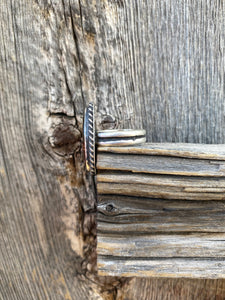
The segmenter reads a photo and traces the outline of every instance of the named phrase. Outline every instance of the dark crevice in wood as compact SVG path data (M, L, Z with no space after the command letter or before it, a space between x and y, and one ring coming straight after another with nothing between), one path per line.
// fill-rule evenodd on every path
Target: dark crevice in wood
M209 235L224 234L224 233L225 232L216 230L208 231L194 231L196 230L190 231L178 231L180 230L174 231L170 231L156 230L152 231L152 234L148 234L148 232L146 231L140 231L142 230L138 231L138 235L143 236L149 236L164 235L170 236L179 235L181 236L199 234L197 235L205 234ZM120 231L118 231L112 232L112 230L102 229L98 229L98 233L102 236L113 237L118 237L129 238L130 236L134 236L136 233L133 231L126 230L126 232ZM112 228L113 226L114 222L113 224L112 222Z
M73 119L75 118L75 113L73 116L66 114L68 113L60 112L49 112L49 116L52 117L57 116L55 117L60 117L64 118Z
M113 260L128 261L126 260L133 261L139 261L137 260L143 261L141 260L148 261L160 261L162 262L169 259L174 262L178 259L186 260L188 264L188 261L211 261L220 262L220 261L224 262L224 257L215 257L217 258L209 257L203 257L205 258L199 257L182 257L178 256L170 257L132 257L119 256L103 255L99 255L99 258L110 261Z
M71 4L69 0L69 5L70 15L72 26L72 30L74 42L76 47L78 60L79 68L79 72L80 86L81 94L83 102L83 111L85 107L85 99L83 91L82 74L82 67L80 51L79 46L78 40L77 36L74 22L73 17L73 12Z
M67 21L66 11L65 0L62 0L63 11L64 13L64 18L66 26L68 26Z
M63 66L62 70L63 68L63 72L65 80L66 87L69 94L71 98L71 101L73 101L73 98L74 96L71 90L69 84L69 80L65 69Z
M81 22L81 26L83 35L84 35L84 31L83 20L83 16L82 9L81 0L78 0L79 6L80 16Z
M120 174L121 175L127 176L127 182L130 182L130 175L142 176L142 173L137 173L127 170L121 170L123 171L117 169L117 170L100 169L98 170L97 171L97 175L101 175L102 176L96 177L97 182L101 183L102 182L112 182L107 180L107 177L102 177L103 174L104 175L111 176L109 175L118 176L119 179ZM173 174L168 174L146 173L145 176L148 177L153 178L159 176L163 179L171 178L177 180L184 180L184 176ZM217 178L213 176L195 176L192 175L188 176L188 180L198 181L204 181L209 180L213 182L218 182L218 178ZM146 184L143 180L142 182L137 182L140 184L146 185L147 183ZM225 180L225 176L221 176L220 179L221 180Z
M218 231L206 231L202 232L198 231L158 231L150 232L152 233L146 232L138 231L138 235L137 233L133 231L119 232L115 232L99 229L98 230L98 234L99 232L102 238L106 237L110 238L117 238L121 237L129 239L129 237L142 236L150 237L159 236L178 236L182 237L186 236L187 238L195 235L204 236L211 236L213 237L218 234L223 234L225 237L224 232ZM221 239L222 240L218 239L219 240L214 239L214 241L225 241L225 240Z

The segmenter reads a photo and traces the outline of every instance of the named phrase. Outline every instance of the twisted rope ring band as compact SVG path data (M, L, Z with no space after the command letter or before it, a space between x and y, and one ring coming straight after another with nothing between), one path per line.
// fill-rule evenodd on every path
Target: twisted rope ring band
M84 146L85 158L86 170L92 174L95 174L95 128L95 124L94 107L92 103L90 103L86 109L85 111L84 118L83 130L84 138Z
M115 129L116 130L106 130L98 131L96 135L95 128L95 121L94 106L91 102L85 110L84 119L83 129L84 139L84 146L85 158L86 170L93 175L96 173L95 161L96 157L96 137L97 139L97 143L98 147L117 146L130 146L146 142L146 131L144 130L123 129L119 130Z

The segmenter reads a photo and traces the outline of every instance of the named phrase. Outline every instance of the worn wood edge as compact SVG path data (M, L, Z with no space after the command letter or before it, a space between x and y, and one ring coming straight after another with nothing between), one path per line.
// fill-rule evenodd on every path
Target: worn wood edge
M192 259L177 258L161 259L138 259L132 260L128 258L122 260L117 258L113 259L101 256L98 256L97 264L98 268L98 276L112 276L135 277L150 277L187 278L217 279L221 278L225 278L225 263L224 258L220 259L198 259L200 258Z
M147 258L154 257L213 257L211 258L220 257L225 257L225 233L216 234L208 233L176 234L158 234L134 235L125 235L121 236L117 235L99 233L97 239L97 255L116 257Z
M98 216L98 233L106 233L110 234L115 233L120 233L122 236L124 232L132 234L137 231L141 234L150 233L148 232L157 233L168 233L195 232L205 232L216 233L225 232L224 212L218 216L215 214L214 216L209 214L205 216L197 216L197 214L192 217L186 217L182 215L178 217L174 214L167 216L155 217L154 219L149 217L149 221L142 222L138 222L133 219L129 216L129 219L121 220L121 224L117 221L112 222L115 217L107 217L103 218ZM214 218L218 221L216 223ZM209 217L211 220L209 221Z
M104 214L109 215L119 215L121 211L122 214L135 212L134 213L140 212L145 214L148 210L157 212L164 211L177 212L186 211L191 214L193 210L194 211L204 211L204 213L211 211L223 212L225 207L225 202L221 201L210 201L206 200L192 201L187 200L167 199L157 199L142 197L138 197L122 195L102 194L98 194L98 211ZM106 210L106 206L109 204L113 204L113 209L109 211Z
M98 193L101 194L130 195L128 196L144 197L160 199L166 199L189 200L204 200L202 201L210 200L214 201L215 200L221 200L221 201L225 200L225 188L193 188L167 187L154 186L154 185L149 186L140 184L108 183L98 183Z
M154 174L184 176L217 177L225 177L225 161L198 159L178 157L156 156L143 155L122 153L105 153L99 153L97 157L97 173L104 171L115 171L152 174Z
M122 153L132 154L149 155L166 156L191 158L213 160L225 160L225 144L206 144L172 143L145 143L140 145L125 147L98 147L98 152Z
M225 177L220 178L208 177L188 177L168 175L146 174L147 173L142 174L134 173L123 173L118 171L112 172L108 171L108 172L97 173L96 180L97 184L100 183L115 183L136 184L149 185L162 186L175 187L179 186L185 189L193 188L194 190L203 189L208 188L206 189L215 188L225 188Z
M110 194L113 189L113 193L135 196L135 194L140 197L158 198L158 199L166 197L168 199L200 200L225 200L225 179L222 177L217 178L211 177L185 177L169 175L141 174L134 173L134 174L118 172L110 172L100 173L96 176L96 180L99 194Z

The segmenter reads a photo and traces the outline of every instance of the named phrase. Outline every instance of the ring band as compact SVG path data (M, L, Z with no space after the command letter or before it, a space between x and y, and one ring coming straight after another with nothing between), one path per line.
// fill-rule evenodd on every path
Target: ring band
M92 103L91 102L85 110L84 119L83 129L84 139L84 148L85 160L86 170L92 174L93 176L95 173L95 146L95 124L94 107Z
M145 130L141 130L125 129L115 129L111 130L102 130L97 133L98 138L102 138L119 137L129 137L140 136L144 136L146 135L146 131Z
M101 147L108 146L129 146L138 144L146 142L146 132L147 131L143 130L121 129L123 130L108 130L98 131L97 134L97 145Z
M119 129L111 130L105 130L96 132L95 127L95 118L94 107L93 103L89 103L89 104L85 110L84 117L83 129L84 141L84 149L86 170L93 175L96 173L95 158L96 160L96 142L99 147L116 146L130 146L146 142L146 131L141 129L142 130L125 129L117 130Z

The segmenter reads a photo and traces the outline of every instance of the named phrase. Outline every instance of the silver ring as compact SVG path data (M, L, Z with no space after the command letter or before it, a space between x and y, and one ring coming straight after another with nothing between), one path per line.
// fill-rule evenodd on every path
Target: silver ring
M99 131L97 132L98 138L102 138L117 137L127 137L140 136L144 136L146 135L146 131L142 129L141 130L125 129L114 129L112 130L105 130Z
M93 175L94 175L96 170L95 169L95 124L94 107L92 103L90 103L86 109L85 111L84 118L83 130L84 138L84 148L85 158L86 170L89 172Z
M146 142L146 131L141 129L142 130L122 129L120 130L108 130L98 131L97 134L97 145L102 147L107 146L129 146L138 144Z
M96 139L97 137L97 144L99 147L116 146L130 146L146 142L146 131L141 129L142 130L125 129L117 130L108 130L98 131L96 136L95 127L95 123L94 106L91 102L85 110L83 127L84 141L84 146L85 160L86 170L93 175L96 173L95 161L96 157Z

